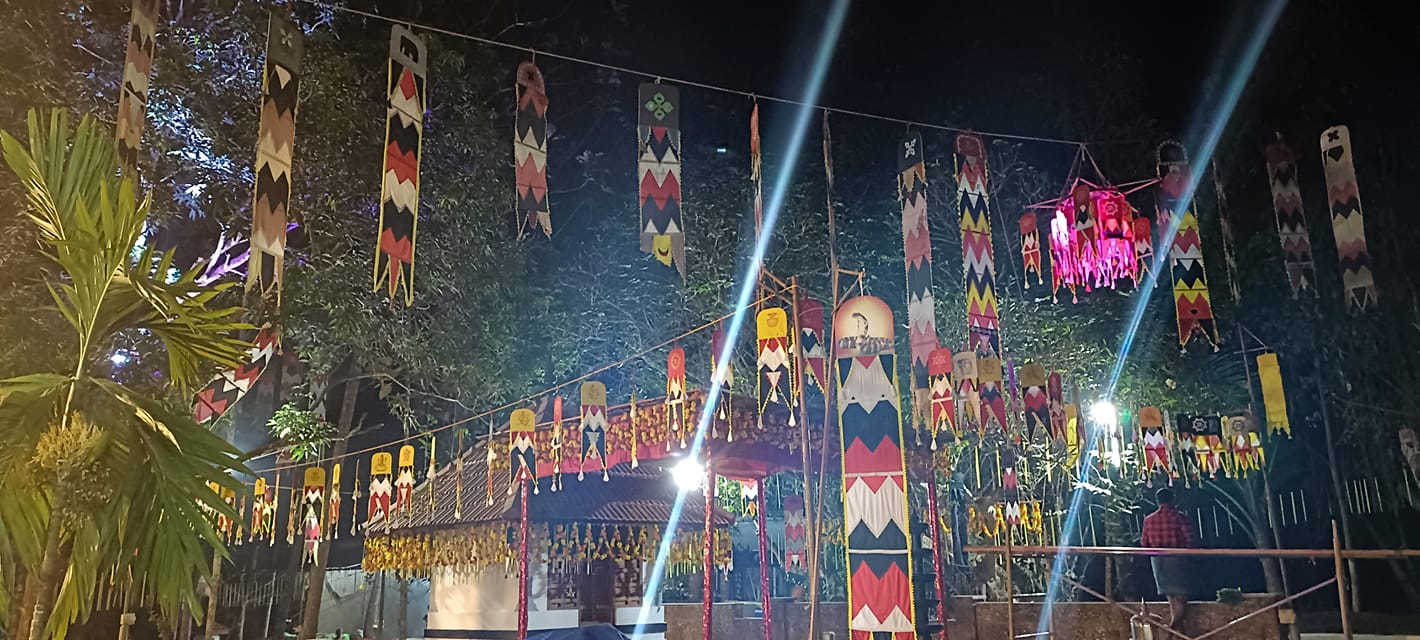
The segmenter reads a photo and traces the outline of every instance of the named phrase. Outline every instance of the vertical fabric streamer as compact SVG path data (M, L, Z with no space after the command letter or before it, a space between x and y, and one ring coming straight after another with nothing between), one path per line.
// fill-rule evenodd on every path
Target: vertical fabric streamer
M604 481L609 481L606 445L606 433L608 425L607 406L607 394L605 385L597 381L587 381L580 386L581 440L581 455L578 479L583 480L589 458L597 460Z
M942 347L933 351L929 358L929 373L931 392L931 449L936 450L938 437L944 431L952 434L954 438L959 438L961 434L956 418L955 393L952 382L953 364L953 352L948 348Z
M962 414L958 422L957 431L971 430L980 434L982 422L980 411L980 400L978 372L978 357L972 349L956 353L953 359L952 374L955 383L957 396L957 406Z
M935 305L932 288L932 259L928 218L923 141L920 134L910 134L899 143L897 156L898 164L897 189L901 208L907 291L909 341L911 361L912 414L914 431L920 434L927 427L931 402L928 362L931 353L940 346L935 326Z
M520 239L525 230L540 227L549 239L552 233L547 175L547 112L548 103L543 76L535 64L529 61L519 64L516 73L515 92L517 96L517 110L515 116L514 158L516 170L516 198L519 217L518 234Z
M782 500L782 508L784 516L785 538L784 561L784 571L802 576L807 566L806 516L803 497L798 495L783 495Z
M1000 460L1002 471L1002 481L1005 521L1008 526L1006 533L1008 537L1013 535L1013 529L1022 523L1017 470L1016 466L1017 456L1015 449L1010 443L1003 443L1000 452Z
M138 183L137 162L142 134L145 124L159 7L157 0L133 0L130 19L130 30L124 67L116 126L116 146L119 165L123 176L131 179L134 183L136 192Z
M1262 392L1269 436L1284 433L1289 439L1292 435L1290 423L1287 413L1286 398L1277 353L1265 353L1257 356L1256 360L1259 380Z
M681 449L686 447L686 433L688 429L686 413L686 387L687 383L685 363L685 351L676 345L668 354L667 371L667 385L665 407L669 431L666 441L667 451L671 446L672 437L679 435Z
M326 539L331 540L338 539L341 502L340 489L341 464L338 462L333 465L329 485L327 524L325 531Z
M979 396L981 405L980 418L983 432L988 432L994 429L1003 433L1007 431L1008 425L1006 416L1005 399L1002 389L1003 375L1003 368L1001 360L995 357L985 357L978 360Z
M761 310L757 315L757 386L759 426L763 429L764 416L771 406L776 405L788 410L788 425L796 425L792 409L794 396L792 368L788 342L788 321L785 309L772 307Z
M413 505L413 489L415 484L414 469L416 453L415 448L411 445L403 445L398 452L398 459L397 474L394 481L395 498L394 499L393 510L397 512L403 512L406 519L410 517L410 511Z
M510 443L509 447L510 459L510 484L507 490L507 495L512 495L515 485L522 486L525 493L527 482L533 482L532 490L534 494L538 493L536 482L536 453L533 441L535 436L536 414L529 408L520 408L513 411L510 417Z
M1158 407L1146 406L1140 409L1139 414L1140 438L1144 456L1141 472L1148 486L1152 487L1154 474L1160 473L1166 477L1171 485L1174 474L1170 460L1169 437L1164 425L1162 412Z
M728 335L721 321L713 331L711 339L712 345L711 361L712 381L720 384L721 392L720 397L716 398L715 418L725 422L727 433L727 441L733 442L733 426L732 415L734 376L732 351L724 363L723 375L719 373L719 364L718 360L725 351L727 346ZM716 420L710 420L712 435L716 435Z
M1037 284L1043 285L1043 266L1037 216L1035 212L1028 211L1022 214L1019 220L1019 229L1024 270L1024 274L1022 278L1022 287L1029 288L1029 274L1034 273L1037 279Z
M1184 350L1195 333L1202 335L1217 352L1219 343L1218 332L1212 309L1202 251L1198 220L1194 210L1190 185L1192 181L1188 159L1183 146L1179 142L1167 141L1159 145L1156 152L1158 175L1161 180L1157 194L1157 222L1160 228L1167 230L1173 217L1179 217L1178 229L1169 252L1180 347Z
M686 273L685 250L681 204L681 133L678 125L681 105L677 88L657 83L643 83L638 88L638 172L640 179L640 245L643 252L650 253L663 265L676 267L683 279Z
M519 502L520 506L519 543L518 553L519 571L518 587L519 591L517 615L517 640L526 640L528 633L530 586L529 563L529 537L530 533L528 515L528 481L524 479L518 483L520 487Z
M1275 142L1265 148L1267 174L1269 179L1275 217L1283 254L1285 272L1295 300L1301 290L1308 289L1316 296L1315 271L1309 235L1304 213L1302 198L1298 182L1295 154L1278 133Z
M387 452L373 453L370 465L371 477L369 487L369 503L367 511L367 524L374 522L377 516L383 521L388 532L392 518L391 499L392 485L393 459L391 454Z
M946 590L944 585L945 579L943 568L940 534L941 524L941 515L937 507L937 497L938 489L936 477L936 470L929 465L927 493L928 502L927 506L931 540L934 583L934 589L936 600L936 615L938 622L942 627L942 640L947 640L948 634L946 629L948 621L945 611L945 602Z
M955 151L958 191L958 210L960 218L967 295L968 339L967 347L984 356L1001 356L999 311L995 291L994 257L990 227L987 159L984 144L980 137L970 134L959 134L955 140Z
M836 339L835 352L843 475L844 532L849 576L849 627L852 640L910 640L914 638L915 607L907 521L906 481L901 408L894 345L894 321L890 308L879 298L860 296L847 301L835 314L834 327L857 327L857 333L842 332Z
M764 484L764 479L760 479L756 497L757 505L758 548L760 559L760 582L762 606L763 630L765 640L773 640L773 629L771 587L770 576L770 559L768 545L768 536L766 520L766 500L767 488Z
M1049 434L1051 430L1050 398L1047 393L1047 378L1045 368L1036 362L1022 366L1020 378L1023 389L1023 400L1027 441L1035 442L1037 433Z
M1334 233L1343 280L1347 306L1363 312L1378 301L1364 227L1364 216L1360 199L1349 129L1342 124L1323 131L1320 139L1322 158Z
M823 304L813 298L802 296L799 303L800 348L807 370L807 380L821 390L827 393L827 354L824 342L826 333L824 310Z
M702 640L711 640L713 636L713 628L714 578L715 574L714 559L714 534L713 527L714 497L717 484L713 461L707 448L706 454L705 479L703 487L704 501L703 545L702 584Z
M301 513L304 537L303 563L308 564L314 561L318 555L319 545L322 538L322 525L326 477L324 468L314 466L306 469L304 473L304 484Z
M750 119L750 139L751 179L754 192L754 216L756 238L762 231L763 206L762 193L763 180L762 173L762 149L759 128L759 112L757 100L754 102Z
M254 388L259 379L280 349L280 334L272 324L268 323L261 327L247 352L247 362L236 368L223 371L206 386L196 394L193 410L193 419L200 424L209 424L222 416Z
M551 463L551 477L550 490L556 492L562 488L562 480L563 448L565 443L564 426L564 417L563 400L560 395L553 398L553 429L549 446L549 456Z
M414 271L419 199L419 176L422 151L423 119L427 103L427 64L425 43L404 26L394 25L391 29L391 39L387 86L388 108L377 246L372 291L379 291L381 282L385 280L391 304L402 285L406 307L412 305L414 294Z
M279 306L289 203L291 195L291 169L294 141L303 35L299 27L273 14L269 18L267 54L263 75L262 97L256 154L254 199L252 213L253 220L246 286L249 290L255 286L263 297L274 296L274 302Z

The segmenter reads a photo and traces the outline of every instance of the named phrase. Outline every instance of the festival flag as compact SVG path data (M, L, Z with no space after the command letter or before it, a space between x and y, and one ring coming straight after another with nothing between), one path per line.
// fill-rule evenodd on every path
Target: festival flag
M1155 251L1151 223L1147 217L1140 215L1134 219L1134 244L1136 260L1136 285L1143 279L1144 275L1153 269L1152 263L1155 256ZM1153 285L1157 288L1157 279Z
M352 508L350 523L349 533L352 537L357 535L357 526L359 513L360 499L362 497L360 479L360 466L357 459L354 475L354 484L351 498Z
M1180 143L1167 141L1159 145L1156 154L1160 184L1157 194L1157 221L1161 228L1168 229L1173 217L1179 217L1176 234L1169 252L1180 347L1185 348L1196 332L1211 343L1214 351L1218 350L1219 336L1211 305L1198 222L1193 205L1191 189L1191 173L1186 152Z
M826 365L827 355L825 347L826 331L823 305L815 299L805 296L799 299L799 318L801 354L806 365L807 371L806 379L821 390L827 391L827 372Z
M685 351L676 345L668 354L667 369L667 385L665 407L668 431L666 442L667 450L670 450L672 436L679 434L681 449L686 446L686 433L688 429L686 410L686 396L687 380L685 364Z
M1064 443L1067 427L1067 418L1065 410L1066 405L1064 397L1062 376L1057 372L1052 372L1047 379L1047 395L1049 416L1050 434L1051 440L1058 443Z
M297 521L303 516L298 495L298 488L294 477L289 492L287 521L286 540L286 545L293 545L296 543Z
M899 143L897 156L898 164L897 189L901 209L906 275L911 376L913 429L920 431L924 429L930 414L931 399L928 360L932 352L940 346L935 326L935 305L932 287L932 258L927 206L927 186L925 178L924 145L920 134L910 134Z
M424 119L427 102L427 63L425 42L403 26L392 25L387 85L388 105L377 250L373 276L373 291L379 291L382 281L386 283L391 304L395 300L398 289L402 287L406 306L411 306L414 298L414 267L419 205L419 179Z
M413 502L413 488L415 483L414 470L416 451L412 445L404 445L399 449L397 475L394 481L395 498L393 507L394 511L404 511L407 518Z
M958 432L968 430L974 431L980 434L982 427L978 373L978 358L974 351L966 350L956 353L953 359L952 374L956 391L956 402L961 414L957 427Z
M138 183L137 162L142 133L145 124L159 7L157 0L133 0L131 9L129 34L116 125L116 144L119 165L123 176L132 179L136 188Z
M246 286L249 290L255 286L263 297L272 296L279 306L287 227L288 208L291 195L291 169L294 141L303 35L300 28L273 13L269 17L267 53L263 76L261 107L256 155L254 200L252 210L252 227Z
M269 522L267 529L269 533L268 538L268 542L269 546L274 546L277 538L277 519L279 508L281 493L281 474L279 470L275 473L274 491L271 497L267 502L266 508L269 513Z
M657 83L642 83L638 91L638 173L640 177L641 250L652 255L666 267L674 264L684 279L686 271L684 231L681 207L681 136L679 121L681 105L677 88Z
M727 351L728 336L721 321L712 332L711 358L712 384L717 382L721 387L720 397L716 398L715 417L726 424L727 434L727 441L733 442L733 423L731 419L734 379L732 350ZM723 372L721 374L719 359L723 353L726 357ZM716 433L715 420L711 420L712 436Z
M562 485L561 477L562 473L563 455L562 451L565 439L564 430L564 417L563 400L559 395L553 398L553 428L549 444L549 451L552 468L552 474L550 486L550 490L555 492L561 489Z
M485 448L486 486L486 506L492 506L494 502L494 469L497 462L497 453L494 443L494 435L495 427L493 419L490 417L489 422L487 444Z
M1221 419L1217 416L1179 414L1175 420L1180 453L1186 458L1192 458L1189 464L1196 480L1203 472L1216 479L1218 470L1223 469L1223 457L1229 450L1223 439Z
M791 411L793 402L793 388L792 363L789 355L787 315L783 308L772 307L761 310L757 315L757 387L759 426L763 429L764 414L772 406L779 406ZM789 411L788 425L795 425L793 413Z
M968 325L968 347L984 356L1001 355L999 311L995 290L994 257L990 227L987 158L983 141L980 137L970 134L960 134L955 138L956 165L958 188L958 210L961 226L967 299Z
M857 326L859 331L836 336L835 352L842 453L844 533L849 579L849 632L853 638L880 638L888 640L912 640L916 637L912 571L907 521L906 479L892 312L880 299L862 296L848 300L835 314L834 327Z
M1001 446L1000 456L1002 471L1002 482L1005 523L1011 527L1016 527L1022 525L1022 519L1017 472L1017 455L1013 446L1008 443ZM1011 535L1011 531L1007 531L1007 536Z
M1283 252L1284 268L1294 299L1302 289L1310 289L1315 296L1315 272L1310 241L1297 174L1296 157L1293 151L1283 140L1281 134L1277 133L1275 142L1267 146L1265 152L1267 172L1269 179L1277 228Z
M1058 290L1062 284L1069 288L1073 300L1077 301L1078 288L1083 287L1087 291L1103 288L1115 288L1120 281L1137 282L1139 274L1138 247L1136 243L1134 210L1121 192L1112 188L1093 188L1086 182L1077 180L1068 195L1059 201L1051 222L1051 243L1053 296L1058 299Z
M606 387L603 383L595 381L583 382L580 388L581 446L581 458L578 479L583 480L588 459L593 458L597 460L603 475L603 481L609 480L607 460L606 435L608 424Z
M538 494L536 479L536 453L534 442L536 427L536 414L529 408L520 408L513 411L510 417L510 443L509 447L510 465L509 484L507 490L507 495L512 495L515 486L523 482L533 481L533 494Z
M1250 415L1229 416L1223 419L1227 427L1227 445L1232 463L1234 477L1246 477L1250 471L1261 470L1266 461L1264 447L1256 424Z
M338 532L341 503L340 488L341 464L337 461L332 468L328 500L327 523L325 530L326 540L338 539Z
M266 478L258 476L255 481L252 499L251 517L248 541L258 541L271 536L269 517L274 514L274 509L268 509L269 498Z
M931 449L936 450L938 439L941 433L948 432L958 439L961 435L956 418L955 395L952 383L953 363L953 352L948 348L942 347L933 351L928 361L931 390Z
M1140 439L1144 455L1141 470L1148 486L1152 486L1154 473L1162 473L1172 485L1173 472L1169 449L1169 438L1164 424L1161 410L1154 406L1144 406L1139 412Z
M1003 368L1001 360L995 357L985 357L978 360L979 394L981 405L981 423L983 431L989 431L993 428L1003 433L1007 430L1008 426L1006 415L1005 400L1002 388L1003 376Z
M517 103L515 118L514 158L516 169L517 208L519 216L518 235L520 239L525 230L538 227L550 238L552 233L547 176L547 112L548 103L543 76L535 64L530 61L519 64L516 71L515 92Z
M784 566L785 571L792 574L801 575L805 573L807 565L806 521L804 502L803 497L798 495L784 495L782 499L785 533Z
M1347 305L1363 312L1371 305L1375 305L1378 300L1364 228L1364 216L1361 204L1349 130L1345 125L1338 125L1325 130L1321 136L1321 150L1333 228L1343 280Z
M1287 403L1277 353L1265 353L1257 356L1258 374L1262 392L1269 435L1284 433L1291 438L1291 427L1287 412Z
M1041 364L1031 363L1021 367L1020 379L1023 390L1023 399L1027 441L1034 442L1037 433L1048 435L1051 431L1050 399L1047 393L1047 380L1045 368Z
M1081 458L1083 441L1084 440L1077 405L1073 403L1067 403L1064 407L1065 422L1064 443L1068 465L1077 466Z
M1022 214L1019 220L1019 229L1024 270L1022 281L1024 287L1029 288L1029 274L1034 273L1037 279L1037 284L1043 285L1043 268L1037 214L1029 211Z
M326 479L325 470L317 465L304 470L304 485L301 516L305 540L304 545L303 562L308 564L316 560L322 535L323 508L325 503L324 495Z
M268 322L261 327L247 352L247 362L234 369L223 371L205 387L196 394L193 411L194 420L200 424L208 424L218 419L255 387L256 383L279 350L280 336L276 328Z

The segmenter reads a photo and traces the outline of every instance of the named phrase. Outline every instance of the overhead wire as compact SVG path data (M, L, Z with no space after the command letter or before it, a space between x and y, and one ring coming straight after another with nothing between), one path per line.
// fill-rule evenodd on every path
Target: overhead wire
M628 67L550 51L416 22L396 18L358 9L331 4L320 0L297 0L303 3L336 12L354 15L458 38L486 45L525 52L535 56L541 56L654 80L788 105L822 109L828 112L928 129L960 133L970 133L985 137L1077 146L1084 145L1082 141L1031 135L983 131L948 125L920 121L850 109L843 109L719 85L635 69Z

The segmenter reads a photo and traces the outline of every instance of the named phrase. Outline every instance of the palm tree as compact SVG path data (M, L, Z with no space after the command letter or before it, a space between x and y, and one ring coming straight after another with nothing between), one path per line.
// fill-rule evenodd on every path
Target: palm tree
M52 324L74 351L60 359L66 370L32 373L0 381L0 517L0 552L36 576L29 638L64 637L70 624L87 618L101 577L131 576L132 584L145 584L145 598L170 620L181 602L197 612L194 577L208 573L208 551L227 553L209 518L214 512L235 518L235 511L212 498L209 481L234 490L241 487L231 474L244 471L237 449L202 427L168 400L186 396L217 368L239 364L250 345L231 336L250 326L237 321L241 309L218 304L229 284L197 285L200 266L183 270L174 267L172 254L153 251L141 239L151 200L137 200L132 181L117 177L112 133L86 116L71 132L66 114L56 109L46 122L31 110L28 123L28 146L0 131L4 159L26 189L29 220L36 226L46 262L44 281L57 313ZM160 385L142 391L93 373L119 335L138 332L161 343ZM13 583L6 595L19 596Z

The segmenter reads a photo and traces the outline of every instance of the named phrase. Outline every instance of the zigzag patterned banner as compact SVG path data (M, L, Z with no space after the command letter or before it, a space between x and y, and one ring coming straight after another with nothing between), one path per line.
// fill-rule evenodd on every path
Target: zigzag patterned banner
M1265 151L1267 171L1272 195L1277 227L1282 247L1285 272L1295 299L1301 290L1310 289L1315 297L1315 270L1310 242L1298 180L1295 154L1278 133L1276 142L1267 146Z
M548 103L543 76L534 62L523 62L517 68L516 75L517 111L515 115L515 132L514 149L516 172L517 209L521 221L518 228L520 238L524 230L539 227L549 239L552 232L547 177L547 123L546 112Z
M1329 203L1347 305L1361 311L1376 304L1378 300L1364 228L1364 216L1360 199L1349 130L1344 124L1329 128L1321 134L1320 142Z
M846 301L834 316L834 326L846 329L836 338L835 351L844 492L844 531L849 573L849 627L851 640L915 640L915 616L909 540L903 435L894 345L894 319L888 306L878 298L862 296Z
M1008 425L1006 415L1005 398L1002 390L1003 374L1003 364L999 358L988 357L978 360L978 373L980 385L981 423L983 431L997 430L1004 433Z
M1158 225L1166 230L1173 216L1179 216L1178 230L1169 251L1180 347L1185 348L1195 333L1200 334L1218 351L1219 337L1212 309L1202 251L1198 220L1193 208L1192 194L1188 192L1191 179L1191 174L1185 149L1179 142L1167 141L1159 145L1156 156L1160 185L1156 195Z
M1027 441L1034 442L1037 433L1049 434L1051 429L1050 400L1047 394L1047 376L1043 365L1032 363L1023 366L1020 373L1020 379L1023 390L1023 399Z
M787 314L783 308L772 307L764 309L757 314L757 407L761 429L765 413L773 406L778 406L786 410L792 409L794 396L792 364L789 352ZM792 411L788 411L790 425L796 424Z
M255 185L252 215L253 220L246 288L256 286L263 297L273 293L279 305L287 226L287 215L291 192L291 169L295 129L303 35L298 27L272 14L269 18L267 55L263 75L262 101L255 168Z
M1037 216L1035 212L1027 212L1022 214L1019 223L1019 229L1024 272L1022 283L1025 288L1029 288L1029 274L1034 273L1037 279L1037 284L1043 285L1043 266Z
M932 259L928 221L923 142L920 134L911 134L900 143L898 150L898 195L901 206L907 290L909 341L912 366L913 427L919 430L924 428L930 415L931 399L928 360L932 352L940 346L935 327L935 306L932 288Z
M399 288L403 288L406 306L412 305L414 294L414 260L418 218L420 161L422 153L423 120L427 99L426 47L423 41L406 28L395 24L392 28L387 88L389 101L383 172L383 180L373 290L378 291L383 280L387 283L388 295L393 302Z
M985 356L1001 354L999 312L995 292L994 257L989 216L988 174L986 152L981 138L971 134L959 134L955 140L958 193L958 210L960 217L967 297L968 331L968 347Z
M686 273L685 252L681 206L681 133L678 125L681 105L677 88L656 83L640 84L638 92L638 173L640 177L640 242L642 251L651 254L664 265L676 267L684 279Z
M1050 436L1053 441L1061 443L1065 442L1068 423L1064 396L1062 375L1058 372L1052 372L1048 377L1046 386L1050 432Z
M210 423L223 415L252 389L279 349L279 333L270 323L262 326L248 352L248 362L235 369L223 372L196 394L193 412L194 420L200 424Z
M594 459L603 475L603 481L609 481L606 446L608 425L607 402L607 392L604 383L596 381L583 382L580 388L581 422L581 454L578 480L584 479L588 459Z
M136 170L138 153L146 117L149 88L155 44L158 10L157 0L133 0L130 22L130 31L125 62L116 126L116 143L118 159L122 175L137 180Z
M952 433L954 437L960 437L961 433L957 423L955 403L955 394L952 383L953 363L953 352L948 348L943 347L934 350L929 358L929 373L931 385L931 449L936 450L938 437L943 431Z
M827 390L826 348L824 342L826 331L823 304L812 298L804 297L799 300L799 310L800 344L804 361L807 366L807 380L823 391Z

